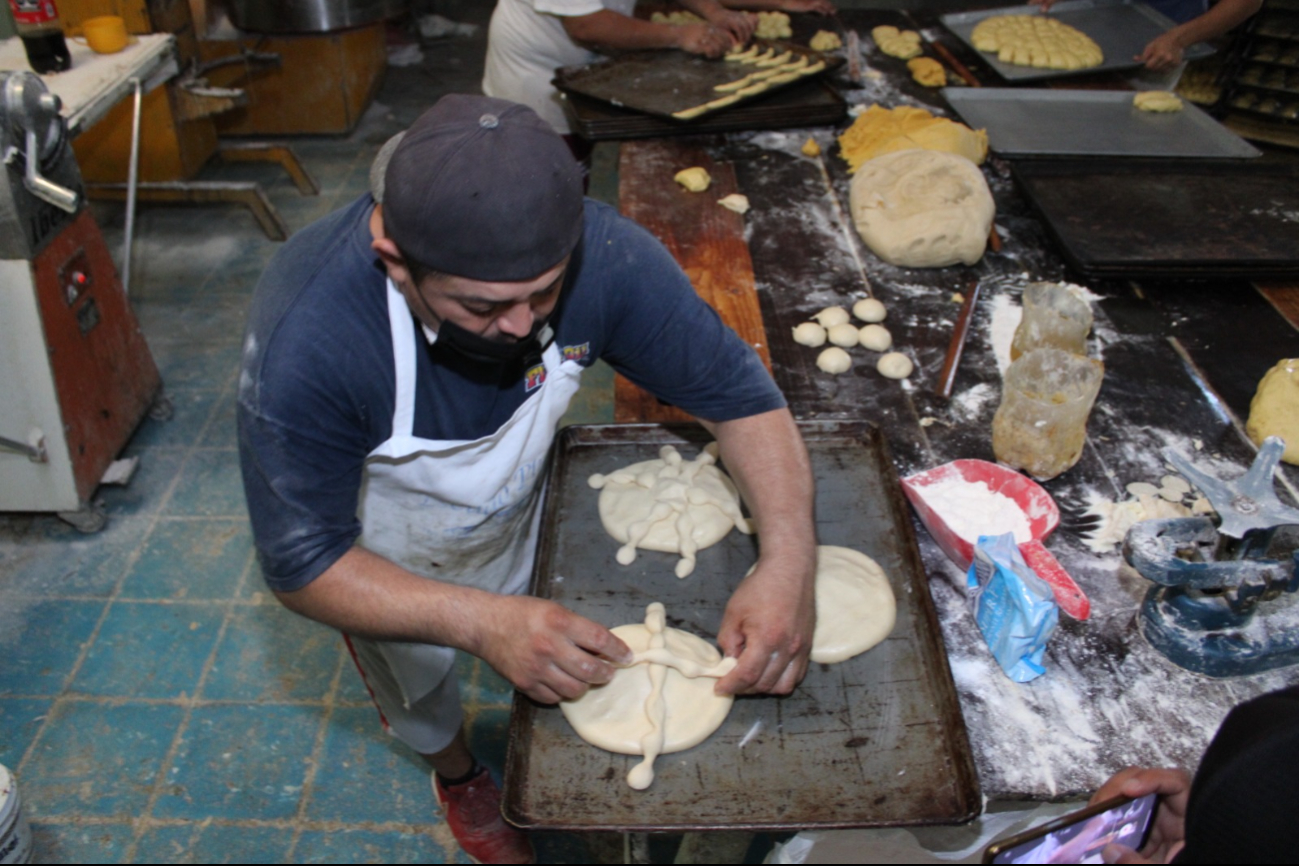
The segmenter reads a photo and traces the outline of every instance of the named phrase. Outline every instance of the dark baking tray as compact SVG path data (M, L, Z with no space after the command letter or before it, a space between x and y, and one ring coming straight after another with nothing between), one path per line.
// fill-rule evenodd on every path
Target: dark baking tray
M578 94L605 102L615 107L628 108L661 118L696 131L698 120L759 100L782 90L819 77L844 62L842 58L831 54L823 54L791 42L755 40L756 44L780 51L789 50L810 56L809 63L825 60L826 70L815 75L774 86L767 91L744 98L732 105L712 110L690 120L674 118L672 114L728 95L714 90L715 85L732 81L758 70L751 65L709 59L675 50L630 52L583 66L556 69L553 82L561 91Z
M1135 60L1150 40L1176 26L1173 21L1146 4L1132 0L1062 0L1051 7L1050 16L1087 34L1102 50L1104 58L1100 65L1080 70L1043 69L1000 62L995 54L977 50L971 40L974 27L984 19L1004 15L1030 15L1043 14L1040 6L1024 5L942 15L940 21L1006 81L1016 83L1139 68L1142 64ZM1203 43L1196 43L1183 52L1188 61L1210 56L1215 50Z
M968 740L905 500L881 433L864 422L802 422L817 485L817 526L820 543L849 546L875 558L889 575L899 606L894 634L870 652L835 666L815 665L790 697L741 697L720 730L699 747L659 759L655 784L640 793L628 787L624 776L638 759L606 752L579 740L556 707L542 707L516 694L509 734L503 810L510 823L533 829L678 832L709 829L766 831L953 823L969 820L981 810L981 797ZM615 564L616 543L603 531L587 476L656 457L662 444L675 444L690 458L711 438L696 426L614 425L569 427L560 434L553 457L532 591L607 626L642 621L647 603L664 601L670 625L713 639L728 597L757 556L755 539L736 532L699 554L696 572L682 581L673 575L674 555L644 551L628 568Z
M1268 160L1134 160L1089 160L1015 161L1010 165L1019 185L1056 238L1066 259L1085 276L1101 278L1291 278L1299 274L1299 167Z
M616 140L810 126L833 125L847 118L847 104L837 90L821 77L773 92L765 98L739 103L724 110L707 114L688 124L618 107L578 94L565 94L565 104L574 128L580 135L591 141Z

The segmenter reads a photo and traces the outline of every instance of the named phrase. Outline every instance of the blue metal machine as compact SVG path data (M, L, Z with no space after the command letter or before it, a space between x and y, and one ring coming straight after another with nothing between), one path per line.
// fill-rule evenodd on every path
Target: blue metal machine
M1143 602L1140 618L1141 629L1151 645L1181 667L1213 677L1245 675L1299 663L1299 599L1287 596L1299 589L1299 550L1287 561L1267 558L1277 527L1299 524L1299 510L1282 505L1273 488L1273 475L1284 449L1283 440L1267 438L1248 473L1229 483L1198 470L1184 455L1167 448L1163 455L1206 496L1220 517L1218 525L1209 517L1151 520L1134 525L1125 540L1124 557L1141 575L1155 583ZM1285 616L1268 616L1269 603L1286 612Z

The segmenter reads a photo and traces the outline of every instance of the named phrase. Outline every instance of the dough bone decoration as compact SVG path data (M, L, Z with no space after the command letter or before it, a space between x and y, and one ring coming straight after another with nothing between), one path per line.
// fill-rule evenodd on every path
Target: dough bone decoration
M720 541L734 527L746 534L753 534L753 525L741 512L739 495L733 483L716 465L717 445L711 442L693 461L686 461L672 445L663 446L659 459L635 464L607 475L595 474L588 479L590 487L600 490L599 507L601 521L609 535L622 544L615 557L618 563L629 566L637 557L637 548L679 553L681 558L674 571L678 577L685 578L695 570L697 551Z

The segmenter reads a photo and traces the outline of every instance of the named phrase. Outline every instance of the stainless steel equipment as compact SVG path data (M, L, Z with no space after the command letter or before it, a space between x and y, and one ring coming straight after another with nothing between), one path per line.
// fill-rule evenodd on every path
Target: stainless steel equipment
M97 225L82 205L84 199L80 174L68 142L59 100L30 72L0 72L0 147L5 169L0 188L0 511L53 511L85 531L102 527L103 517L92 507L91 497L102 476L162 390L159 375L128 304Z
M370 24L403 11L408 4L402 0L229 0L228 9L232 23L241 30L263 33L312 33L327 32Z

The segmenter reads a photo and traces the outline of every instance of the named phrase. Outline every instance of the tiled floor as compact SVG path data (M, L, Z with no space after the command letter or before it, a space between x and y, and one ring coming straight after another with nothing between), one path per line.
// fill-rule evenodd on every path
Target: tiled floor
M130 486L100 489L111 522L99 535L83 535L49 515L0 515L0 762L16 770L42 862L466 862L433 803L426 769L415 755L384 733L337 634L285 611L265 589L254 561L234 440L234 388L244 315L255 279L277 248L240 208L145 208L140 209L131 298L176 410L170 422L145 421L126 451L142 459ZM477 91L485 40L481 36L426 50L423 65L390 69L375 105L350 137L297 140L293 145L323 189L318 197L300 197L287 179L269 167L211 165L202 177L260 180L292 229L298 229L363 193L371 160L381 144L446 91ZM471 741L481 757L497 772L503 761L509 685L474 658L461 663ZM611 421L612 379L607 369L592 372L571 413L572 420ZM571 836L540 840L545 860L581 863L585 850ZM610 148L600 150L593 194L609 200L616 190ZM110 247L122 244L121 209L96 209Z

